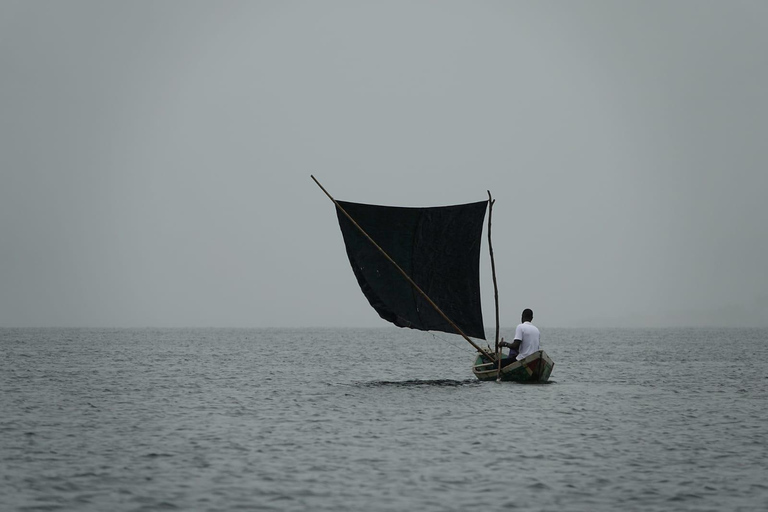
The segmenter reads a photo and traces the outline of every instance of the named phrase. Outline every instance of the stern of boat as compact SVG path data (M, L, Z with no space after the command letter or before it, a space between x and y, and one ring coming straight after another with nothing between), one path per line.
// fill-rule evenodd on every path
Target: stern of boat
M555 364L548 355L542 350L532 354L521 360L506 366L501 369L501 380L528 383L543 383L548 381ZM489 361L485 356L479 353L473 365L472 371L477 378L482 381L487 381L498 380L499 375L497 363Z

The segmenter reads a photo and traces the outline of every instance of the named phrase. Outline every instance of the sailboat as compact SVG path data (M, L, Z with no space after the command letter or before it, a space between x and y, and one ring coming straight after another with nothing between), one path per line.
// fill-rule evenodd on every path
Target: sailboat
M547 382L555 365L542 349L521 360L506 364L499 346L499 309L494 257L491 242L491 217L494 200L488 191L488 200L458 205L418 208L372 205L335 200L312 174L313 180L334 204L349 261L362 292L381 318L397 326L425 331L437 331L460 335L478 352L471 369L480 381ZM488 240L493 278L496 318L496 336L495 349L481 347L472 338L486 340L481 306L479 270L481 241L486 210L488 210Z

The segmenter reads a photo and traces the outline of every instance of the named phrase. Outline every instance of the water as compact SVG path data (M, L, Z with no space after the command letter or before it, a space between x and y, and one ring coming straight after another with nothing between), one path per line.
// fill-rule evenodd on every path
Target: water
M471 347L460 339L388 327L368 330L0 330L0 510L66 510L91 511L188 510L439 511L468 509L701 511L767 510L768 368L768 330L556 330L543 327L541 343L556 363L551 384L478 383L470 373Z

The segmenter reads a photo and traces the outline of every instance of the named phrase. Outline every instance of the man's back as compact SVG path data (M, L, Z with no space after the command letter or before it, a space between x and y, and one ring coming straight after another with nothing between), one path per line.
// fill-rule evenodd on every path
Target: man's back
M516 359L520 360L532 354L540 349L540 333L537 327L536 327L528 321L526 321L517 326L515 334L515 340L519 340L521 341Z

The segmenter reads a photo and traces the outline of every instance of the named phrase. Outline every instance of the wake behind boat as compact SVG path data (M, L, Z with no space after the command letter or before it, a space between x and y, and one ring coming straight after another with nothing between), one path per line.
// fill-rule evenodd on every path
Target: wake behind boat
M554 364L542 349L522 360L504 366L499 343L498 293L491 237L491 214L494 201L488 191L488 201L437 207L416 208L370 205L335 200L315 177L310 176L335 205L348 258L362 292L381 318L398 326L427 331L438 331L460 335L477 350L478 355L473 366L473 372L479 380L506 380L522 382L547 382ZM493 279L496 310L496 350L484 349L470 338L486 340L481 308L479 276L480 247L486 209L488 209L488 239Z

